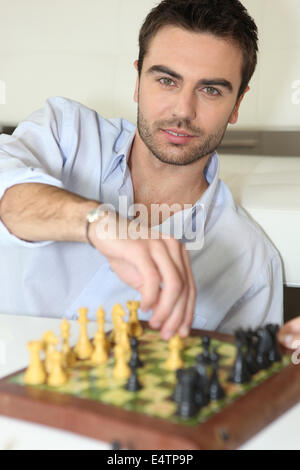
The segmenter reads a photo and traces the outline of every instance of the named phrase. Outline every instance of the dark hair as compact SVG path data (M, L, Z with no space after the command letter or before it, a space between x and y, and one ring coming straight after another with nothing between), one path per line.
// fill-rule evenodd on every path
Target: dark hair
M195 32L209 33L219 37L235 41L241 49L243 54L242 81L239 91L239 97L244 92L255 70L257 62L258 42L258 37L257 28L255 23L239 0L164 0L152 9L146 18L141 28L139 36L139 52L138 71L140 76L141 74L144 58L149 49L149 45L152 39L161 28L168 25L174 25Z

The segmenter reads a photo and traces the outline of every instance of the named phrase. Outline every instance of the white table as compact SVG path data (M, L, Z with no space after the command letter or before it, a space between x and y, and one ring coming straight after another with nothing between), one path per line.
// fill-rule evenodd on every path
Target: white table
M109 444L84 437L71 433L53 429L46 426L39 425L0 416L0 449L31 449L35 450L40 449L54 450L59 449L77 449L98 450L111 449ZM26 346L27 342L34 339L39 339L46 330L51 330L59 336L59 326L62 320L5 315L0 314L0 377L3 377L19 369L26 367L28 363L28 354ZM295 449L300 450L300 404L298 404L244 445L241 449ZM71 322L71 344L75 344L78 337L78 327L76 322ZM89 322L88 329L91 335L97 330L96 322Z

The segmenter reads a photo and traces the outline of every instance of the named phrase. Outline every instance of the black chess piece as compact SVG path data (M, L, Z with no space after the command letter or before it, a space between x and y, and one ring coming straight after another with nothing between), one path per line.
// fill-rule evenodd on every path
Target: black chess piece
M265 369L269 368L271 364L269 359L268 356L270 351L272 347L272 338L271 334L268 330L268 329L264 327L265 328L260 328L256 330L256 334L258 338L257 351L256 361L260 369Z
M187 369L181 372L179 381L180 380L182 388L181 393L181 399L178 405L177 413L181 418L186 419L190 418L196 415L199 409L195 401L195 397L196 379L197 374L195 370Z
M206 336L205 335L202 339L203 349L203 351L201 355L206 364L209 365L211 361L210 360L210 338Z
M219 381L217 372L218 366L219 356L215 350L211 355L212 366L213 370L211 378L209 384L209 396L211 401L219 400L225 397L225 392Z
M133 392L140 390L142 387L142 386L138 379L137 374L137 368L135 367L131 367L131 374L125 387L126 390Z
M238 384L242 384L250 382L251 378L251 374L250 373L244 356L243 349L245 341L245 336L237 335L236 342L237 349L237 353L234 365L230 373L228 381Z
M268 357L269 361L272 363L276 362L280 362L282 358L281 354L279 350L277 338L277 334L279 330L279 325L275 324L268 324L266 327L270 333L271 334L272 342L272 346L269 352Z
M182 396L182 384L180 379L182 374L183 369L177 369L176 371L176 375L177 381L174 392L170 398L178 404L179 404L180 401Z
M245 330L244 330L240 328L236 330L235 331L235 336L236 340L240 340L243 344L245 342L246 338L246 334Z
M129 362L129 366L131 367L140 368L138 367L143 367L144 364L143 363L139 357L138 352L138 341L135 337L131 337L130 339L131 349L131 357Z
M256 360L256 338L252 330L248 329L246 333L246 340L247 348L246 355L245 359L248 367L248 369L251 375L255 375L259 370L259 367Z
M128 363L130 367L134 367L136 368L143 367L143 363L140 359L138 355L138 351L134 349L133 348L131 355L131 357L129 363Z
M206 365L202 355L198 355L196 361L195 365L195 369L197 372L196 383L195 398L196 404L201 407L206 406L209 402L209 392L208 388L209 384L209 379L207 374Z
M135 337L130 337L130 340L131 348L136 349L138 346L138 339Z

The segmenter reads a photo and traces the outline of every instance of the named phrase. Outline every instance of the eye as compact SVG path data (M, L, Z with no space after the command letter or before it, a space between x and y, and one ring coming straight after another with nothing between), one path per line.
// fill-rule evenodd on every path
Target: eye
M221 95L220 91L217 89L213 87L209 86L202 89L205 91L206 89L206 94L212 96L216 96Z
M172 79L165 77L161 78L157 81L160 83L164 86L171 86L175 83L174 82Z

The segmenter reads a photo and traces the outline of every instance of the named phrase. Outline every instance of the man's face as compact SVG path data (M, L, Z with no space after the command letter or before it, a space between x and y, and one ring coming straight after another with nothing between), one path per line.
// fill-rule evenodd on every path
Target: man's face
M138 134L145 145L160 161L175 165L188 165L213 152L221 142L228 123L236 123L241 99L237 102L238 93L241 82L242 54L239 48L233 43L208 34L191 32L172 26L165 26L155 35L150 44L149 50L144 59L141 76L137 81L134 99L138 104Z

